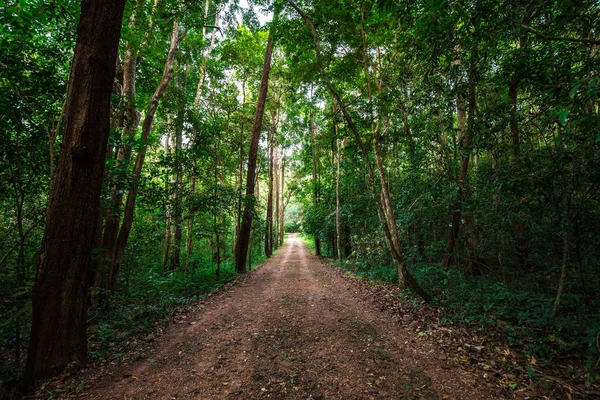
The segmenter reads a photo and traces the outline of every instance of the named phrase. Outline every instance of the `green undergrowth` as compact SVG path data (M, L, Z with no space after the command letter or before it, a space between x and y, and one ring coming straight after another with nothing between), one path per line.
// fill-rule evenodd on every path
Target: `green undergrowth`
M236 278L235 267L232 262L226 262L221 265L220 275L216 277L214 268L208 267L195 269L189 272L184 269L176 270L166 274L159 270L143 274L135 278L135 282L129 285L124 285L120 291L107 301L89 312L90 329L90 356L92 360L108 361L122 357L122 343L133 337L151 333L159 325L169 320L176 309L199 300ZM261 259L257 262L253 266L259 266Z
M555 317L552 313L555 298L553 293L540 293L534 289L526 290L505 284L490 276L468 277L456 269L442 270L439 265L420 263L409 266L410 271L422 287L434 297L433 305L442 309L444 322L471 324L476 324L482 331L496 326L503 331L509 344L519 349L526 355L535 357L543 366L564 358L575 358L584 362L586 370L592 380L599 376L594 367L600 356L598 345L600 331L599 304L576 294L576 290L564 290L560 311ZM351 260L343 263L333 262L338 266L355 275L374 281L397 282L397 270L391 265L377 265Z
M89 312L91 347L90 355L91 359L107 360L120 357L120 353L113 353L114 347L133 336L151 332L159 322L164 321L171 317L177 307L184 306L199 299L222 286L236 277L233 263L224 263L221 267L220 277L216 276L212 268L198 268L190 272L182 270L177 270L164 274L160 270L138 275L133 283L124 287L111 298Z
M306 246L309 250L310 252L314 254L315 250L315 245L313 236L303 232L298 235L298 237Z
M556 316L552 315L555 298L553 294L515 288L487 277L467 277L457 269L441 270L438 265L424 264L417 264L411 268L413 275L427 291L434 295L436 303L443 307L446 312L445 321L475 323L483 327L494 325L502 327L509 344L521 346L525 353L535 357L543 363L549 364L557 357L568 355L587 360L588 367L592 367L599 355L595 340L600 332L600 321L598 317L598 304L586 302L582 296L566 291L563 296L561 310Z

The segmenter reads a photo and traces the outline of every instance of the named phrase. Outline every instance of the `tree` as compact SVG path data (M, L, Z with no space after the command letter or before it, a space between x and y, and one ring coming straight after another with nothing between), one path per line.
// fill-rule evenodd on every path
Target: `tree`
M58 373L70 363L85 364L87 359L86 312L92 247L99 211L99 202L110 124L110 98L116 67L116 60L125 0L109 0L100 2L83 0L65 108L63 143L47 213L47 224L39 255L37 276L33 292L33 319L30 345L28 351L25 383L28 388L32 388L37 379Z
M270 67L274 44L276 37L277 21L281 7L280 3L276 0L272 26L269 32L269 36L265 53L262 75L254 122L248 162L246 185L246 202L244 209L236 251L236 272L241 273L246 273L246 260L253 217L252 216L253 208L255 204L253 200L254 194L256 170L256 161L264 111L268 90Z

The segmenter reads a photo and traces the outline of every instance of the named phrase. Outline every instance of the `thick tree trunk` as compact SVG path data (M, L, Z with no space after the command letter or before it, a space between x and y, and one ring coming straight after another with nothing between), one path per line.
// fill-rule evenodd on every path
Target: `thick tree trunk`
M109 0L101 1L83 0L65 107L65 122L63 136L63 148L59 158L54 187L50 195L46 227L38 259L38 269L33 294L32 327L24 380L26 387L33 389L36 379L57 374L72 362L79 366L87 361L87 345L86 314L92 246L98 218L100 197L110 122L110 102L125 0Z
M277 26L278 13L282 5L276 0L273 27L269 33L264 60L263 68L255 117L248 161L248 165L246 185L246 202L236 251L237 255L236 260L236 272L241 273L246 273L246 260L248 253L248 248L252 223L252 212L255 206L254 194L256 170L256 163L265 105L268 91L268 85L273 46L275 39L274 31Z
M110 283L109 289L111 293L114 293L118 279L120 268L134 219L135 206L138 190L138 185L141 175L147 149L147 145L150 132L154 118L159 102L171 80L173 73L173 61L178 48L178 44L186 35L179 35L179 24L174 22L170 45L161 80L152 97L142 125L141 141L146 144L139 151L137 155L133 170L132 179L132 185L128 193L122 223L117 240L109 275Z

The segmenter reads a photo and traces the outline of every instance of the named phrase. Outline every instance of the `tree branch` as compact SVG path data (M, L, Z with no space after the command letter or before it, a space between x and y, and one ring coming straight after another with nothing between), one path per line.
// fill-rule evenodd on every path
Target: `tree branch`
M574 38L562 36L550 36L536 30L529 26L525 24L521 24L521 27L526 31L532 33L541 38L548 41L566 41L582 43L596 45L600 45L600 41L589 39Z

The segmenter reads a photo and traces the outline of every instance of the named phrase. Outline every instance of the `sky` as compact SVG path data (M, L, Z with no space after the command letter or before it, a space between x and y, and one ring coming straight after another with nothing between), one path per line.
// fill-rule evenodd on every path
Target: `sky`
M266 14L261 11L263 7L253 6L255 10L255 12L258 18L261 25L265 25L266 23L271 21L272 17L271 12L267 13ZM245 9L251 8L248 2L248 0L239 0L239 6ZM238 22L241 22L241 16L238 16Z

